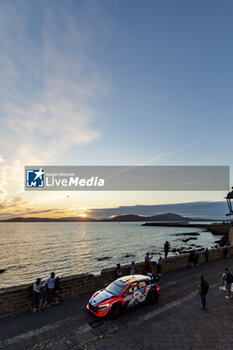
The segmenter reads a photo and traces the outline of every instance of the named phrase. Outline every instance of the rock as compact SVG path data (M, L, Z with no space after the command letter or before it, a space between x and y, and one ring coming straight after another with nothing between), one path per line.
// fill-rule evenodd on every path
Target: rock
M97 261L102 261L112 259L112 257L103 257L99 258L96 258Z
M225 247L223 246L227 245L228 241L228 236L224 236L219 240L215 241L215 243L218 243L220 247Z
M192 238L182 239L183 242L187 242L191 240L197 240L197 238L195 237L190 237Z

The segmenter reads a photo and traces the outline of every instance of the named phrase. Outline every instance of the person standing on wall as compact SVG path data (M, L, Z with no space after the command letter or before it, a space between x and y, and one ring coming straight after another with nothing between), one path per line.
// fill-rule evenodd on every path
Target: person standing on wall
M151 272L151 262L152 256L150 257L148 252L147 251L145 258L144 267L145 265L145 271L146 273Z
M168 257L168 253L170 249L170 244L167 240L164 245L165 259Z

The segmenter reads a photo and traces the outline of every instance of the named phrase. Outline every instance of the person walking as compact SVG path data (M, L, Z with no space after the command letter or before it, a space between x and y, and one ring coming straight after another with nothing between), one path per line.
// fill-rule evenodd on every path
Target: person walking
M225 291L227 290L226 285L226 279L228 271L228 268L225 268L224 273L222 275L222 279L220 289L224 291Z
M161 271L162 267L162 257L160 256L157 262L157 272L160 277L162 275Z
M164 245L165 259L168 257L168 253L170 249L170 244L167 240Z
M225 270L225 280L226 282L227 296L224 298L229 299L231 298L231 287L233 280L233 276L229 271L227 267Z
M203 275L200 276L199 293L201 298L202 306L202 310L205 310L206 308L206 294L207 294L209 289L209 285L207 281L206 282Z

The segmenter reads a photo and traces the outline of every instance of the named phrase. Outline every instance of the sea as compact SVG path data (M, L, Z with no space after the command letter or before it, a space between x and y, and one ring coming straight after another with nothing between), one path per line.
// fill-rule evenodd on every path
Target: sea
M145 253L149 252L153 257L152 261L156 261L163 250L163 245L166 240L170 241L171 249L177 248L193 249L203 247L211 248L216 245L215 241L221 237L199 228L163 227L143 226L141 222L75 222L64 223L60 222L24 223L6 223L0 223L0 269L6 269L5 273L0 273L0 288L15 286L33 282L38 277L43 279L48 278L52 271L61 276L66 276L86 273L99 274L103 268L115 267L117 263L123 264L129 264L133 261L138 262L144 261ZM192 237L181 234L193 232L200 234L187 242L182 240ZM171 256L178 253L170 253Z

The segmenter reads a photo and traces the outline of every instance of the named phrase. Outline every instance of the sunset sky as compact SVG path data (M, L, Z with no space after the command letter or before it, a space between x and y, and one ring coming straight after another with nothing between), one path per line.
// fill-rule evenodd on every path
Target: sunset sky
M47 165L228 165L232 168L233 93L233 53L232 26L233 4L232 0L195 0L162 1L114 0L21 1L1 0L0 5L0 132L0 219L18 216L44 216L89 215L97 209L125 206L166 204L199 201L223 201L226 192L87 192L24 192L24 166L36 164Z

